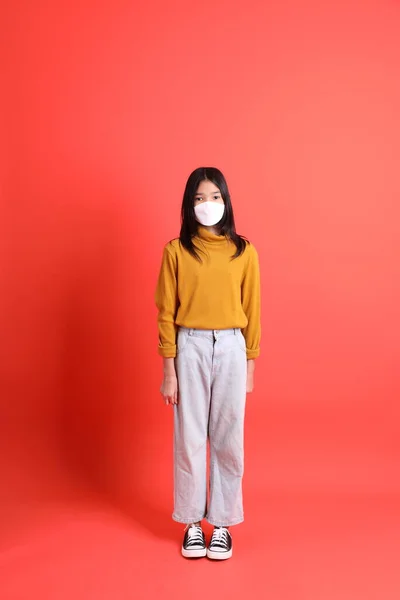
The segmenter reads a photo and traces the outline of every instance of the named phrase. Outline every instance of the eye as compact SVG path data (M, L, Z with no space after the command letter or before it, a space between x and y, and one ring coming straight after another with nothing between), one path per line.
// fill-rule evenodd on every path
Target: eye
M221 195L217 194L213 196L215 197L214 198L215 200L220 198L220 196Z

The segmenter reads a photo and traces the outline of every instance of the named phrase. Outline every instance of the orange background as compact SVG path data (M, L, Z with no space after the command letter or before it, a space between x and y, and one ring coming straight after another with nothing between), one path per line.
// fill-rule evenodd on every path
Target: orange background
M3 95L0 238L0 401L1 525L0 593L1 599L124 599L152 597L199 598L219 589L224 597L238 597L245 591L255 598L306 600L399 598L398 566L400 522L399 435L400 176L400 3L392 1L300 2L289 0L130 2L31 2L18 0L3 6L1 39L4 80ZM178 552L183 528L172 521L172 419L160 396L161 360L158 356L154 290L164 243L178 234L180 204L186 179L194 167L218 166L228 178L239 232L249 237L259 250L262 274L262 354L257 363L255 392L248 397L246 429L245 523L234 530L235 558L223 564L184 561Z

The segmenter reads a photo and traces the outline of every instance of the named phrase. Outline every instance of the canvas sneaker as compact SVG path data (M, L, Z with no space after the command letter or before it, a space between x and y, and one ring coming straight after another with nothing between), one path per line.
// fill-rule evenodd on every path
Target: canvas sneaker
M207 550L207 554L208 558L216 560L224 560L232 557L232 540L231 535L228 529L223 527L215 527L213 533L212 538Z
M193 524L191 524L185 529L185 533L182 548L182 555L187 558L197 558L206 556L207 552L204 532L202 530L201 526L197 526Z

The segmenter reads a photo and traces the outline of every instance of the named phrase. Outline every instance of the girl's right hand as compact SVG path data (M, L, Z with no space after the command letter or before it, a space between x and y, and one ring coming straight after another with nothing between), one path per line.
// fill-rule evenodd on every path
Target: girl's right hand
M161 386L160 391L163 396L166 405L171 405L178 404L178 385L177 376L174 374L165 375Z

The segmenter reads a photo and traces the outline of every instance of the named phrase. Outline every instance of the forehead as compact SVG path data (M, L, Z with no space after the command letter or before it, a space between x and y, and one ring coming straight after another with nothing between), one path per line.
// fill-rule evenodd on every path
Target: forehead
M219 189L215 184L208 180L203 180L199 185L196 191L197 194L205 194L220 193Z

